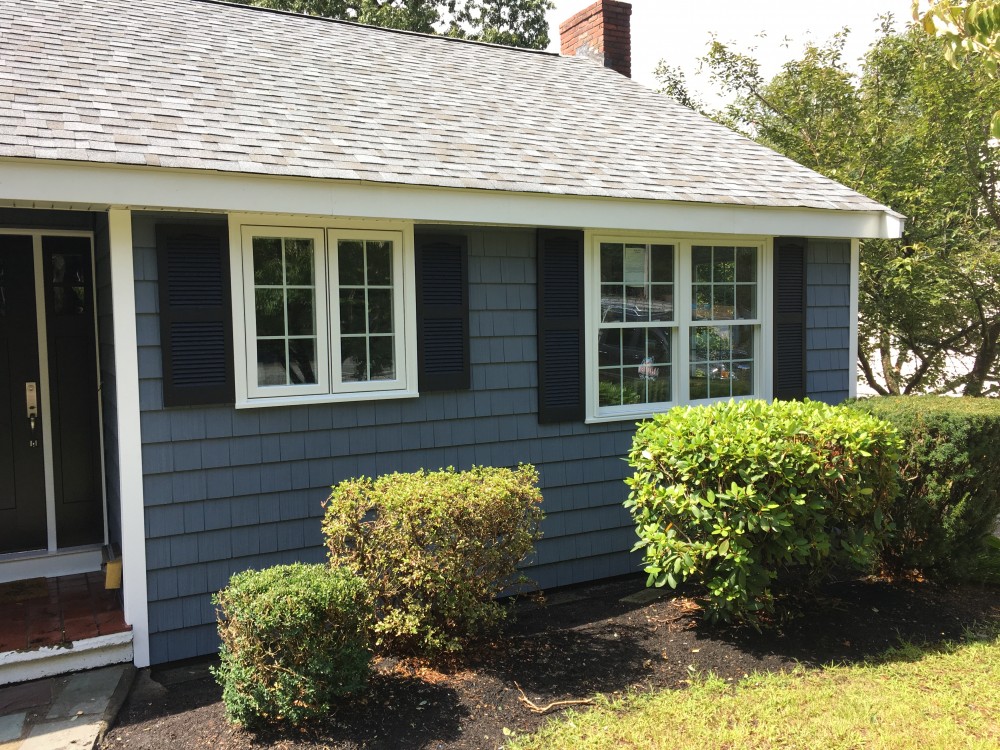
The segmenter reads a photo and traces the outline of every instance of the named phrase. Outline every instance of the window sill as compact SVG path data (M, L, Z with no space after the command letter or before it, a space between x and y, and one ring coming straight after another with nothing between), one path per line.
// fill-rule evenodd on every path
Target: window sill
M263 397L239 400L235 405L235 409L247 409L289 406L346 403L357 403L380 400L417 398L420 394L415 390L388 390L382 391L312 395Z
M629 421L636 422L652 418L654 415L664 413L678 406L690 407L708 405L728 401L741 401L759 399L764 398L753 394L741 396L701 399L685 402L681 402L665 405L664 408L651 411L640 411L624 413L589 416L584 420L584 424L596 424Z

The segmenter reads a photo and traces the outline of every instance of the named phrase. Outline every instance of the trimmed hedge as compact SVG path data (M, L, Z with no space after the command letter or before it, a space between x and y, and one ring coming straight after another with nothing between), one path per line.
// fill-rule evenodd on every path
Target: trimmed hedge
M649 585L676 587L683 580L695 581L706 591L705 612L711 620L742 620L759 626L775 608L774 584L792 577L802 586L802 574L815 578L835 566L870 568L886 535L885 514L898 492L897 462L900 445L892 426L857 410L814 402L772 402L745 399L695 407L677 407L638 426L629 460L636 473L626 481L631 490L626 505L635 519Z
M505 611L495 600L510 585L526 579L517 575L517 565L533 550L542 517L537 470L524 464L516 470L482 467L458 473L454 469L345 480L333 488L323 523L331 564L347 566L367 582L374 620L372 627L377 648L393 652L425 654L460 650L466 642L489 632L502 620Z
M927 575L947 578L973 575L1000 513L1000 401L984 398L960 398L940 396L876 397L851 403L853 408L887 420L897 428L905 443L900 465L904 489L890 511L896 527L895 539L883 552L887 569L898 572L916 569Z
M235 574L227 586L212 599L218 608L218 629L222 641L220 666L212 671L222 688L227 718L248 727L279 721L295 724L328 715L335 701L365 688L371 656L364 627L368 621L364 583L349 571L320 565L294 564Z

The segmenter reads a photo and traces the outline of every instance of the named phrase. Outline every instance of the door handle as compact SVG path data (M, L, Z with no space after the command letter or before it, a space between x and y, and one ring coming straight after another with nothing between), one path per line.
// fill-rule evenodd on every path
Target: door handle
M37 383L33 382L25 382L26 408L26 416L29 421L31 430L35 430L38 412Z

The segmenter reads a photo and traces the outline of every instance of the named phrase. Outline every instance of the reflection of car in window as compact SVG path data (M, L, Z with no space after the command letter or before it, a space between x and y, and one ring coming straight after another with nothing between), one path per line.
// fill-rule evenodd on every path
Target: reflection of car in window
M599 361L613 361L626 368L637 367L639 375L645 379L656 380L661 374L659 365L669 363L671 349L669 329L663 329L650 325L650 305L631 303L623 306L620 299L602 299L602 323L617 322L644 324L636 327L614 328L601 328L598 333L598 351ZM657 308L653 313L654 321L658 318L662 320L670 319L672 312L672 304L668 302L654 302L652 306ZM621 337L620 361L619 359L618 340L619 330ZM657 351L662 352L664 356L654 356ZM650 338L647 352L647 331Z

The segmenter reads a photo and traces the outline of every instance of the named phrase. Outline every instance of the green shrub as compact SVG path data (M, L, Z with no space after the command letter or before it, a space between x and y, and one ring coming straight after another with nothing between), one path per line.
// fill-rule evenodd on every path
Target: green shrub
M636 523L649 584L673 586L689 578L707 589L706 613L711 620L739 619L759 625L762 614L774 612L773 586L778 579L806 582L841 564L863 569L871 564L885 533L884 513L896 494L899 442L889 424L844 407L832 407L818 402L768 402L748 400L695 407L679 407L639 425L629 457L635 475L626 480L631 492L626 503Z
M295 564L239 573L232 577L228 586L212 599L218 608L221 664L213 672L223 689L223 698L228 719L250 727L275 720L296 724L328 714L334 701L365 687L371 655L367 647L364 583L350 571L319 565Z
M375 620L373 626L377 646L399 653L430 653L459 650L468 640L484 634L500 622L504 612L495 598L516 579L517 564L531 551L539 533L541 495L537 488L537 471L529 465L516 470L479 467L460 473L453 469L347 480L333 487L323 525L332 564L348 566L368 583Z
M927 575L946 577L975 575L976 562L993 531L1000 508L1000 402L994 399L923 396L905 396L868 399L851 403L853 407L887 420L895 426L903 439L904 447L901 463L903 490L891 512L897 529L893 543L885 549L885 565L893 571L916 569Z

